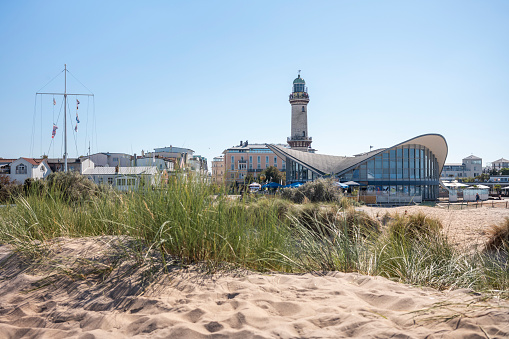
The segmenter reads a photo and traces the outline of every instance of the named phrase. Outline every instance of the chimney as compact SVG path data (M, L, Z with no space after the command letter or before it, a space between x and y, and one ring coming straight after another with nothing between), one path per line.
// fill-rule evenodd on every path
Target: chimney
M243 144L243 141L241 139L239 147L240 145L242 148Z

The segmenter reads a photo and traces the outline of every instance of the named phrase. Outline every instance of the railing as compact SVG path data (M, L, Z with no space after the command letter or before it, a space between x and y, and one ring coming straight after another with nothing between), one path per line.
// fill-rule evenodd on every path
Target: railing
M294 137L287 137L287 141L312 141L312 137L296 136L292 136Z
M302 92L304 93L297 93L299 94L294 93L290 94L289 97L290 100L295 99L308 99L309 101L309 97L308 93Z

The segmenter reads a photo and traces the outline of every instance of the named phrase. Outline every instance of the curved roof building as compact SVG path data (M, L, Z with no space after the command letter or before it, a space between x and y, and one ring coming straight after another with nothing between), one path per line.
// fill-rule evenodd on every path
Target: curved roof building
M274 145L266 145L271 150L286 161L286 177L288 183L311 181L320 177L335 177L341 182L354 181L360 184L363 198L367 203L399 203L420 202L424 200L434 200L438 198L439 178L447 156L448 148L445 138L438 134L425 134L408 140L391 147L372 151L349 157L326 155L299 151Z

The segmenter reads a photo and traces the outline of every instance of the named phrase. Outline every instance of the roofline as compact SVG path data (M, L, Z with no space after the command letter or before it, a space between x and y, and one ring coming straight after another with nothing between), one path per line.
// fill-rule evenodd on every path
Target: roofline
M306 164L283 151L276 148L273 149L272 147L277 145L269 144L265 144L268 148L282 158L286 157L290 158L294 161L304 166L309 169L313 170L316 173L322 175L328 174L313 167L308 164Z
M390 147L385 148L369 157L360 161L353 165L335 174L340 174L345 172L357 166L362 162L370 159L374 156L379 154L387 150L389 150L399 146L402 146L406 144L410 144L417 139L427 137L431 137L435 136L441 138L445 144L445 154L438 159L436 152L433 152L437 158L439 165L439 173L441 173L447 157L448 151L448 146L445 138L441 134L435 133L431 133L427 134L423 134L400 143ZM432 150L432 148L425 145L425 146Z

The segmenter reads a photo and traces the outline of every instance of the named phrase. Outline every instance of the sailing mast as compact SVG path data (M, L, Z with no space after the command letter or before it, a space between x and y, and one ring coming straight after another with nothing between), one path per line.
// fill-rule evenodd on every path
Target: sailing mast
M67 147L67 116L66 111L67 103L66 82L66 77L67 73L66 64L64 64L64 172L68 172Z
M64 93L41 93L39 92L35 95L39 94L44 95L63 95L64 97L64 172L68 172L68 165L67 142L67 116L66 112L67 102L67 96L70 95L79 96L77 95L88 96L94 96L94 94L78 94L80 93L73 94L67 93L66 86L66 79L67 71L66 64L64 64Z

